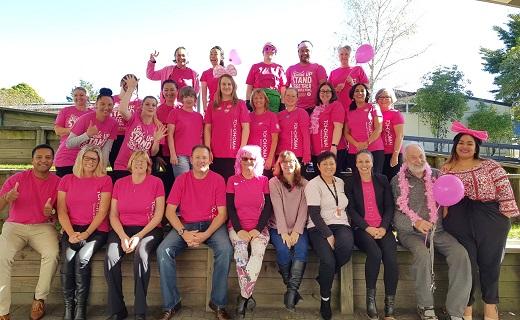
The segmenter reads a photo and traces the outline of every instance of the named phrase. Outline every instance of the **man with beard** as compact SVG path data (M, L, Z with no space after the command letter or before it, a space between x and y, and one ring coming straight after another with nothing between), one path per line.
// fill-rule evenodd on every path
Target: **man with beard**
M398 233L398 239L403 246L410 250L413 256L413 262L412 271L415 277L415 292L417 299L417 310L421 320L437 320L434 310L434 303L433 292L435 288L433 269L433 263L434 249L446 257L448 268L449 284L446 302L446 308L452 320L461 319L468 300L471 287L471 267L467 252L456 239L442 229L442 216L433 197L433 182L439 175L439 171L431 168L426 161L425 152L419 144L410 144L405 147L404 154L404 163L398 175L393 178L391 183L396 205L394 220L394 226Z

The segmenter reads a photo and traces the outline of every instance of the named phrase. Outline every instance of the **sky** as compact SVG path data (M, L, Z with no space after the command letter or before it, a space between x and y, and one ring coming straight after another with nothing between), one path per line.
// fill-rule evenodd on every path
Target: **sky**
M278 53L274 60L286 68L298 62L297 45L301 40L311 40L315 46L310 60L324 65L328 73L339 65L332 52L333 47L346 44L338 40L334 33L344 28L345 11L340 0L305 0L219 1L197 0L185 1L171 0L127 1L90 0L86 1L45 1L28 0L3 2L0 6L0 88L7 88L22 82L28 83L48 102L64 102L71 89L79 84L80 78L93 83L95 88L108 87L118 92L119 81L124 74L133 73L140 77L139 96L159 95L160 83L146 79L145 72L150 53L156 50L160 53L157 59L157 68L172 64L175 47L184 46L188 51L189 66L200 74L210 67L209 50L213 45L220 45L228 57L230 49L236 49L243 63L237 67L239 96L245 99L245 78L251 65L262 60L261 50L265 42L270 41L278 47ZM421 78L437 66L457 64L471 82L468 87L476 97L492 99L493 76L483 71L479 47L496 49L503 47L492 27L506 24L508 14L520 13L520 9L472 0L415 0L411 17L418 24L416 34L406 42L400 50L429 47L427 51L419 57L397 66L389 76L379 82L375 87L389 86L403 90L414 91L421 87Z

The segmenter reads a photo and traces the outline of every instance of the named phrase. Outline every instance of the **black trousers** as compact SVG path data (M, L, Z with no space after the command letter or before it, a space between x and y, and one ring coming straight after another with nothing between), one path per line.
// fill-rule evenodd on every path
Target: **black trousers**
M73 166L66 166L64 167L56 167L56 174L58 177L62 177L68 174L72 174L73 172Z
M472 200L466 197L457 204L448 208L448 213L443 222L444 228L451 234L464 246L468 253L471 263L473 284L468 305L472 305L474 301L474 292L478 277L480 278L480 282L483 301L488 304L495 304L499 303L499 295L498 287L500 272L500 267L503 257L508 233L511 226L509 218L501 214L497 202L484 202Z
M147 308L146 296L150 277L150 256L155 254L155 250L162 240L163 231L159 228L155 228L140 240L134 252L134 261L133 265L134 277L134 299L135 314L140 314L145 315ZM105 276L108 288L108 310L110 315L123 313L126 309L123 295L122 282L121 263L125 254L121 246L121 240L115 231L112 230L108 236L106 257L105 258ZM123 228L126 234L131 237L143 229L143 226L124 226Z
M234 167L235 163L235 158L214 158L212 164L210 165L210 169L215 172L221 175L225 180L227 182L228 178L234 175L235 173Z
M353 249L353 234L351 228L346 225L328 225L335 238L335 249L331 248L326 238L323 237L316 227L308 229L309 238L314 251L319 258L319 267L318 282L320 286L320 297L327 298L331 296L331 290L335 273L339 271L341 267L349 261L351 257Z
M113 170L114 170L115 166L114 168L115 161L124 140L124 134L122 135L117 135L117 137L114 141L111 149L109 155L109 163Z
M395 167L391 167L390 164L392 154L384 154L384 160L383 169L382 173L387 176L389 183L393 177L398 173L401 167L403 162L402 158L402 154L398 154L398 163Z
M373 158L373 172L376 173L380 173L380 175L383 171L383 166L385 157L384 152L383 150L379 150L375 151L371 151ZM356 159L356 154L349 154L351 153L347 154L346 159L347 167L352 169L353 174L356 170L357 172L356 162L355 157Z
M86 240L73 244L69 242L69 236L64 231L61 241L61 251L62 255L61 268L61 273L70 275L77 274L90 274L91 270L91 258L106 242L108 233L96 230ZM88 225L83 226L73 225L73 229L77 232L83 232L88 229Z
M396 252L397 246L396 240L390 229L383 238L376 240L365 231L357 227L354 231L354 243L359 249L366 253L365 271L366 289L376 289L376 283L379 273L381 261L384 263L384 273L385 295L395 295L398 281L398 269Z

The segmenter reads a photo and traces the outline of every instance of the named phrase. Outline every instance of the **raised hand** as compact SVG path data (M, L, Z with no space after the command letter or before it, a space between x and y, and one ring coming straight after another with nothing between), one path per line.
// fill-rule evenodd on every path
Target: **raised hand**
M89 125L86 131L87 136L90 137L94 136L99 133L99 131L96 125L93 124L91 120L89 124Z
M19 182L16 182L14 187L8 192L5 194L4 199L9 203L11 203L17 199L19 195L18 189L19 185Z
M160 126L157 126L155 131L154 132L154 141L158 142L167 135L167 130L166 126L162 125L158 125Z
M150 54L150 62L154 62L155 64L156 60L155 58L159 55L159 51L158 53L155 49L154 52Z
M46 216L51 216L53 213L52 199L50 198L48 198L44 206L43 214Z

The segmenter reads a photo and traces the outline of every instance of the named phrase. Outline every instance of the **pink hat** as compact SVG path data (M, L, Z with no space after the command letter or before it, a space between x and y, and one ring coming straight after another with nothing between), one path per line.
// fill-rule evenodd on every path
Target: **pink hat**
M270 49L274 51L274 53L277 53L277 48L270 42L266 42L268 43L265 43L263 47L262 52L264 52L268 49Z
M466 127L461 123L458 121L454 121L451 127L451 131L457 133L461 133L470 135L482 141L486 141L488 138L488 132L486 131L482 131L470 129Z

